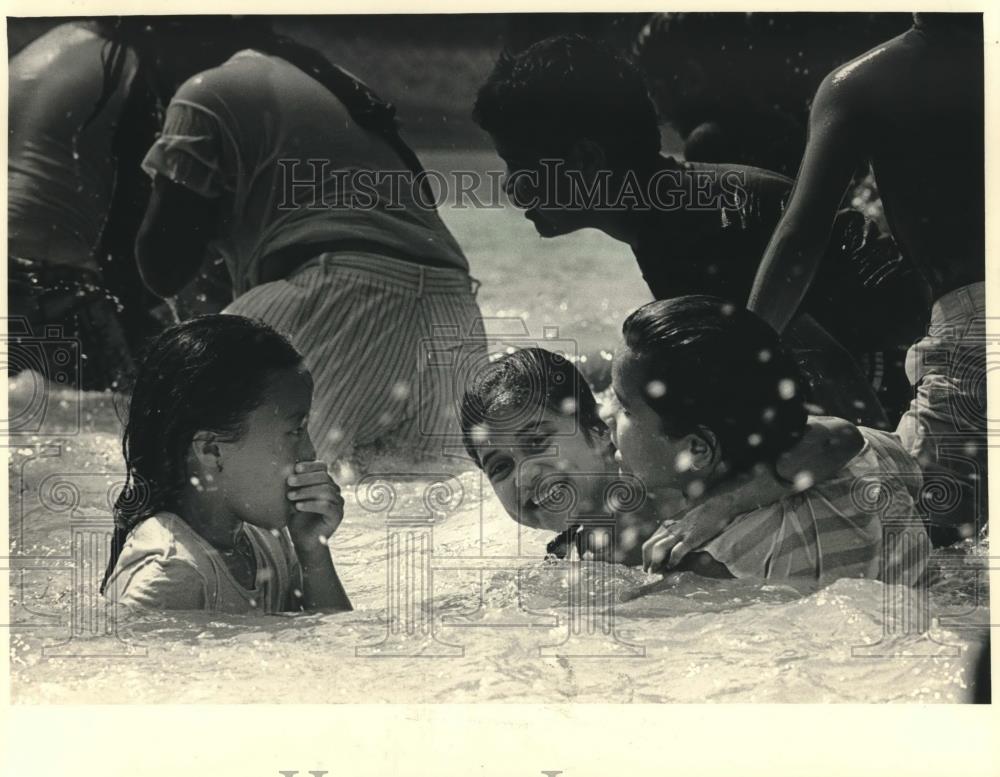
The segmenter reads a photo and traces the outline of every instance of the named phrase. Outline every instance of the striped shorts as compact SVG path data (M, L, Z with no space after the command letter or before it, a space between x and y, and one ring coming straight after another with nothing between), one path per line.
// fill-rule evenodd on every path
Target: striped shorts
M241 295L222 312L258 319L286 335L303 355L315 383L309 427L319 458L331 462L381 448L422 458L441 455L459 442L458 407L464 392L464 373L486 360L486 345L473 284L477 283L463 270L427 267L374 254L337 252L320 254L283 280L262 284Z

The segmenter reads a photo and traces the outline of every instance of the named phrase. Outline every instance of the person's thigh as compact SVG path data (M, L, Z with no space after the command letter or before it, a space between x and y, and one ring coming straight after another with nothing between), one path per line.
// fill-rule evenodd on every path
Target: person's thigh
M962 345L948 338L926 337L913 346L907 356L907 372L915 386L915 397L897 427L897 435L904 446L918 461L925 476L924 500L935 544L947 544L976 534L987 521L987 442L985 432L985 347Z
M459 408L469 381L488 363L486 343L482 328L482 314L471 293L431 294L421 300L419 319L420 334L418 364L408 416L397 432L401 442L424 455L446 455L449 450L460 446Z
M417 302L409 295L352 270L316 267L287 280L260 285L235 301L224 312L260 319L287 336L302 355L314 381L313 402L309 428L319 457L331 461L350 455L355 448L371 445L400 423L406 413L407 397L403 390L415 373Z

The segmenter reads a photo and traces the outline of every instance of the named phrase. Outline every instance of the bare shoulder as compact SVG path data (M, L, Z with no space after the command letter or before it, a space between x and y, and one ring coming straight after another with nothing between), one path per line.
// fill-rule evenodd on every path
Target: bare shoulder
M920 42L910 31L876 46L830 72L821 83L814 101L814 110L840 111L869 110L886 98L898 93L901 84L905 83L913 65L920 57Z

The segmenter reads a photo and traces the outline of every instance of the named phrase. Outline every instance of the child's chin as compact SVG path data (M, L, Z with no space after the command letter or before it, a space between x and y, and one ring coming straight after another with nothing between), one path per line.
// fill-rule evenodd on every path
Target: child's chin
M563 531L567 528L564 515L550 515L541 510L535 510L531 518L533 523L539 530L559 533Z
M272 514L266 517L261 517L246 521L266 531L279 531L285 528L289 522L290 516L286 514L278 516Z

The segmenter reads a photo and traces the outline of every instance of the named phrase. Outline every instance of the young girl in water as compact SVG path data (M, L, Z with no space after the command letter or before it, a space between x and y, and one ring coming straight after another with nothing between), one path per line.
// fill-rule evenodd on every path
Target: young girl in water
M267 326L239 316L215 315L193 319L163 332L151 341L139 365L129 405L123 443L127 481L115 507L116 528L102 593L114 602L160 609L204 610L235 613L291 611L320 608L348 611L352 607L334 568L327 543L343 518L343 499L324 462L315 460L315 451L306 426L312 399L312 379L291 343Z

